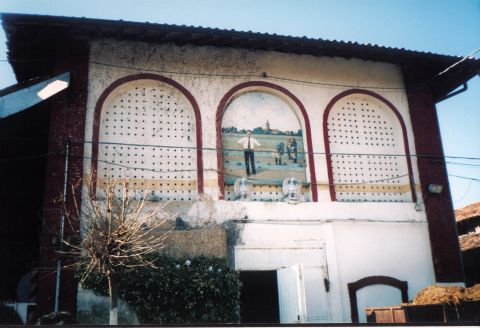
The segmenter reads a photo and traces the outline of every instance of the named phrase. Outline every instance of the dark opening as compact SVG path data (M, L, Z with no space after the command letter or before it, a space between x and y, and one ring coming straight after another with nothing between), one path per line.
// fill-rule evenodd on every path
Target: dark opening
M11 116L0 119L0 198L2 202L2 214L0 218L0 257L2 261L0 276L0 300L20 301L24 302L30 301L34 294L28 287L21 283L18 291L17 287L22 277L38 266L39 240L45 181L45 172L48 155L49 109L48 100L33 107Z
M242 283L241 296L240 300L241 302L241 323L279 323L279 315L278 292L276 271L240 271L240 279Z

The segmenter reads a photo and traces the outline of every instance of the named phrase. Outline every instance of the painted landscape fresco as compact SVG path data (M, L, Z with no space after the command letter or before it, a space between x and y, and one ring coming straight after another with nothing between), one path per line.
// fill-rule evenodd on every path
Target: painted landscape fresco
M226 185L233 185L236 179L246 176L253 184L280 185L286 177L293 177L302 182L306 181L305 171L306 159L304 152L303 136L300 123L294 112L282 99L270 94L256 92L243 95L232 102L225 112L222 122L222 136L224 159L224 176ZM255 172L247 176L244 147L246 138L248 138L247 131L251 131L251 137L261 145L256 144L253 151L254 155Z

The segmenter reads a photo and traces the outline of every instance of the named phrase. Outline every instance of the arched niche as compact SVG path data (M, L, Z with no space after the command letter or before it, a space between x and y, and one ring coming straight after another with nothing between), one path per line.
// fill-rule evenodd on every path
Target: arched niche
M216 123L217 133L217 162L219 170L219 187L222 198L230 199L233 191L232 184L235 178L245 176L254 182L255 200L275 201L281 199L281 181L288 176L294 174L296 169L300 181L304 183L303 191L311 201L317 201L317 190L312 148L310 125L305 108L299 99L285 88L271 83L261 81L241 83L228 91L222 99L217 109ZM255 151L255 157L260 159L261 170L255 174L247 176L246 167L247 162L242 144L238 142L247 136L248 125L252 128L252 137L261 143ZM241 104L243 99L261 98L265 101L255 108L248 108L241 112ZM287 144L287 138L295 138L297 153L296 159L288 159ZM277 116L273 117L275 110L266 110L265 103L277 103L279 107ZM282 164L277 163L279 151L277 147L280 143L284 144L284 152L281 156ZM232 126L224 122L234 122L232 111L236 111L238 119L238 126ZM282 113L288 113L283 120L295 122L282 122Z
M163 200L195 200L197 193L203 192L201 121L198 105L192 95L182 86L173 80L153 74L138 74L121 78L110 85L100 96L95 109L92 143L92 173L96 184L111 178L118 180L128 179L130 189L139 193L149 189L152 199Z
M331 199L335 201L360 202L364 201L391 202L416 202L416 197L406 127L401 115L395 107L387 100L381 96L366 90L350 90L341 93L331 100L324 113L324 138L330 189Z

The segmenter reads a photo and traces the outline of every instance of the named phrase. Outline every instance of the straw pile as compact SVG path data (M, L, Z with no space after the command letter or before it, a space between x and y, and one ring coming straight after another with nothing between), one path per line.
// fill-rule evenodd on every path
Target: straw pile
M470 300L474 301L475 300L480 300L480 284L477 284L469 288L466 288L465 291L466 300Z
M480 300L480 284L477 284L469 288L466 288L458 286L443 286L433 285L423 289L418 293L414 299L409 305L441 304L458 304L464 301L471 301Z

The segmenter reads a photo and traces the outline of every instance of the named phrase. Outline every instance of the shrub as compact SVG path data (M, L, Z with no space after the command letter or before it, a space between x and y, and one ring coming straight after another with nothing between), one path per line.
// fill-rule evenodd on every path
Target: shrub
M227 267L224 259L213 257L202 256L190 259L176 259L162 255L156 255L152 260L156 268L142 267L134 269L119 276L119 291L121 298L125 300L131 309L135 311L142 324L181 324L204 323L226 323L239 321L239 301L240 285L239 276L237 272ZM107 285L104 277L92 274L83 284L85 288L89 288L102 295L108 295Z

